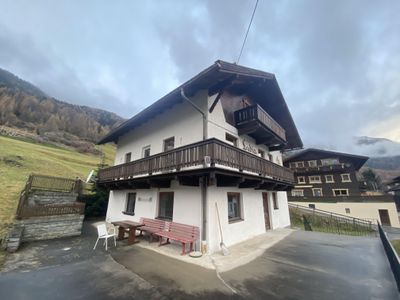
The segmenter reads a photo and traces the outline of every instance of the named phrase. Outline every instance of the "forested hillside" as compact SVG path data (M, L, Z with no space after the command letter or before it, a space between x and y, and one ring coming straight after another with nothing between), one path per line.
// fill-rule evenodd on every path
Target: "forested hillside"
M99 109L84 106L74 105L51 98L39 89L27 82L20 79L7 71L0 69L0 124L8 127L22 129L40 136L49 141L52 141L70 146L75 146L74 141L78 144L79 140L94 142L103 136L113 128L124 120L116 114Z

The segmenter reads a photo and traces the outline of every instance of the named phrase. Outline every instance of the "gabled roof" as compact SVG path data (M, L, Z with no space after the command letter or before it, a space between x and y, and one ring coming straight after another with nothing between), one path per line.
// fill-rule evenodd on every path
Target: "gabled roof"
M265 87L265 93L269 90L272 99L265 99L265 103L259 103L286 131L287 144L285 149L297 149L302 148L303 144L278 84L274 74L269 73L219 60L218 59L215 63L181 85L142 111L113 130L100 140L97 144L102 144L110 142L116 142L120 136L137 127L176 104L183 101L180 92L182 87L187 95L193 95L198 91L202 89L208 89L210 95L217 93L221 87L226 86L226 82L231 82L235 79L254 82L255 81L262 82Z
M314 154L327 158L327 157L338 158L345 158L352 161L354 166L356 170L359 170L365 163L369 158L370 157L364 156L345 153L326 150L312 148L308 148L301 151L299 151L291 155L284 159L284 163L289 163L295 161L297 161L307 154Z

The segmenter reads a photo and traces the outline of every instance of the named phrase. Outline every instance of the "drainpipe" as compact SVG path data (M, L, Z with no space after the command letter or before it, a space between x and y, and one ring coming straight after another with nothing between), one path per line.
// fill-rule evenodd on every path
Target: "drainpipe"
M206 231L207 227L207 176L202 176L200 179L201 192L202 208L202 231L201 229L202 237L202 241L206 241L207 239ZM185 95L184 90L182 87L180 91L183 99L185 100L202 115L203 123L203 140L206 140L208 137L208 132L207 128L208 122L206 113L205 113L194 103Z

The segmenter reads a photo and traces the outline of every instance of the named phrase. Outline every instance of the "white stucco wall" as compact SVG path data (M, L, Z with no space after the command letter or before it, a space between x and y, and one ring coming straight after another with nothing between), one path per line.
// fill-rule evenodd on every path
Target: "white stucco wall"
M388 211L391 224L394 227L400 227L399 219L395 203L393 202L373 202L375 203L365 202L360 203L358 202L344 202L332 203L310 202L293 202L289 202L293 204L309 207L309 204L314 204L316 209L324 210L329 212L336 213L352 217L371 220L371 221L380 220L379 213L378 209L387 209ZM346 208L350 208L350 213L346 213Z
M169 110L159 115L124 135L120 137L118 141L115 161L115 165L124 163L125 154L131 152L132 154L131 160L136 160L142 158L142 151L143 147L150 145L151 149L151 155L159 153L163 151L163 141L168 138L175 137L175 148L189 144L201 141L203 136L203 116L197 111L186 101L176 105ZM192 99L195 104L205 109L207 98L204 91L198 93Z

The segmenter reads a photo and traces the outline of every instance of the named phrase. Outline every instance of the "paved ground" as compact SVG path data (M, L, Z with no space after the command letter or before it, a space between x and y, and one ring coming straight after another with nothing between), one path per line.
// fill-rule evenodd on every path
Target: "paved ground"
M19 264L18 269L0 274L0 295L7 295L7 299L188 299L241 299L245 298L262 299L399 299L394 279L378 238L349 237L309 232L297 231L275 245L254 261L230 271L218 274L214 271L173 259L135 245L125 247L121 244L107 253L101 250L94 252L90 251L95 239L88 230L84 239L65 239L54 242L33 243L26 246L18 258L31 258L32 264ZM72 246L71 250L61 250ZM18 259L11 257L15 263Z

